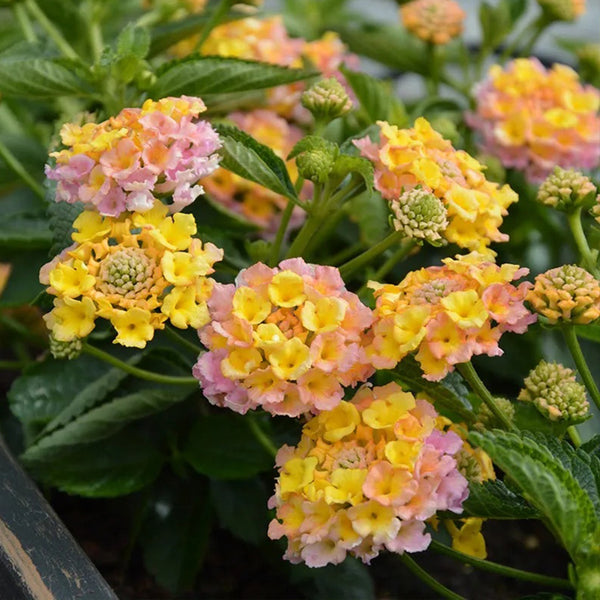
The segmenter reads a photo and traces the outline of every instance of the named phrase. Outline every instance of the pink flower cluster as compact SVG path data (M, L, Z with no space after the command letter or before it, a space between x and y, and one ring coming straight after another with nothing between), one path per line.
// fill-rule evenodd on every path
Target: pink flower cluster
M201 330L200 338L209 351L200 357L193 371L209 401L243 414L260 406L273 415L299 416L304 413L331 409L339 403L344 393L343 386L353 386L366 380L374 371L367 358L363 346L363 333L372 323L372 313L354 294L347 291L337 269L333 267L306 264L300 257L281 262L278 268L270 268L260 262L240 272L235 284L215 285L209 306L212 322Z
M144 212L151 209L157 196L172 196L171 212L177 212L194 201L204 191L197 181L217 169L218 157L215 153L220 146L219 138L208 122L199 120L197 116L207 108L200 98L183 96L179 98L168 97L157 101L147 100L140 109L124 108L118 115L100 123L66 124L61 131L62 142L66 148L50 155L56 159L56 167L46 166L46 174L49 179L57 181L56 200L71 203L79 201L90 206L105 216L118 217L123 211Z
M395 382L382 387L362 387L351 402L342 402L333 410L321 413L304 426L302 437L297 447L282 446L276 458L279 471L275 494L270 501L270 508L276 508L276 517L270 524L268 534L273 539L287 537L288 545L285 557L293 563L305 562L310 568L341 563L349 552L367 564L383 549L398 553L423 551L430 545L430 534L425 533L425 521L442 509L462 513L462 503L468 494L467 479L458 471L455 456L464 444L456 432L442 432L437 413L430 403L402 390Z
M600 90L580 83L578 74L568 66L556 64L547 70L536 58L522 58L510 62L504 69L498 65L491 66L487 80L478 86L476 112L467 115L467 123L482 135L484 151L499 158L505 166L525 170L530 181L540 183L557 165L564 168L593 169L600 165L600 118L597 113L600 106Z

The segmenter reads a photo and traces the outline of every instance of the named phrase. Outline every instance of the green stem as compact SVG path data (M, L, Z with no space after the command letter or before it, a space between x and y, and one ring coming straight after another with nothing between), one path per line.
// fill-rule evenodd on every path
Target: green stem
M16 361L0 360L0 370L19 370L23 368L30 363L27 361Z
M428 62L430 67L429 76L427 80L427 87L429 95L437 95L439 90L440 74L440 58L438 46L432 42L428 42L427 47L427 52Z
M464 597L457 594L447 588L439 582L423 569L406 553L405 553L400 556L401 560L408 569L428 586L438 594L440 598L445 598L449 600L466 600Z
M88 38L94 62L97 63L101 58L104 46L101 26L97 19L88 22Z
M402 243L402 244L383 264L375 273L372 278L375 281L379 282L393 269L395 265L406 257L417 245L416 241L413 239L408 239ZM367 289L367 284L365 283L357 292L359 295Z
M565 325L562 330L567 346L572 356L576 366L583 380L586 387L598 409L600 409L600 393L583 354L574 329L572 325Z
M309 214L304 224L296 236L286 254L286 258L301 256L312 238L319 228L322 227L323 221L329 210L326 196L323 192L323 185L319 184L314 184L314 193L311 205L312 210Z
M336 266L348 260L352 257L356 255L362 250L364 246L363 242L359 241L341 250L327 259L326 264Z
M531 38L529 40L525 45L520 52L520 55L526 57L530 56L536 43L546 28L550 23L545 15L541 15L533 24L532 29L533 29Z
M194 51L200 51L202 46L208 37L210 33L215 27L219 25L224 18L228 13L232 3L232 0L221 0L220 4L216 8L211 15L208 21L203 28L195 45Z
M24 7L20 2L17 2L12 5L12 9L16 19L17 20L25 38L28 42L32 43L37 42L37 36L34 30L30 19Z
M88 354L106 362L138 378L159 383L177 385L198 385L198 380L193 377L172 376L159 374L132 366L108 353L86 343L83 343L83 351Z
M44 12L40 8L35 0L24 0L24 4L31 14L54 42L64 55L69 58L77 60L80 59L78 55L56 27L48 18Z
M340 273L344 279L373 260L388 249L402 240L405 235L403 231L395 231L389 235L378 243L340 267Z
M272 245L271 252L269 259L269 264L272 268L278 264L282 245L295 205L295 203L289 198L288 202L281 216L281 220L279 226L275 239Z
M575 448L579 448L581 446L582 442L581 438L579 434L579 433L574 425L567 427L567 433L569 436L575 447Z
M261 428L255 417L251 417L248 421L251 430L257 440L260 444L271 456L275 457L279 449L274 445L272 441L265 433Z
M165 331L169 337L170 337L175 341L185 347L196 355L202 354L203 349L199 346L190 341L170 326L165 327Z
M578 206L575 210L567 215L569 227L573 236L576 246L581 258L581 262L584 268L591 272L596 278L600 278L600 272L597 266L597 257L590 248L582 226L581 217L582 208Z
M0 157L6 162L7 166L29 186L37 196L44 200L45 194L43 187L38 182L34 180L18 159L14 155L2 141L0 141Z
M515 431L516 429L510 419L500 407L496 403L493 397L483 382L479 377L470 361L456 365L457 369L473 390L488 407L505 429Z
M528 581L555 588L568 590L573 588L571 582L566 579L558 578L530 572L506 566L486 560L476 558L453 549L433 539L430 546L432 550L439 553L456 559L462 562L473 566L482 570L503 575L507 577Z

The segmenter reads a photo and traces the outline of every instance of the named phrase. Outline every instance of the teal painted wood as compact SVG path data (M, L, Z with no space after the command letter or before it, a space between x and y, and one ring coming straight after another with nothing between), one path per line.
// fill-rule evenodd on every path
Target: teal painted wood
M0 600L118 600L114 593L59 519L33 483L10 454L0 437Z

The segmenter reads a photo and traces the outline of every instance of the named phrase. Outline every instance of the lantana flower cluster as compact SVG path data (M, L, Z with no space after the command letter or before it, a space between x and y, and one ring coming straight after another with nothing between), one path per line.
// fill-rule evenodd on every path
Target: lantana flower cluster
M430 403L405 391L395 382L382 387L362 387L351 402L342 401L334 410L321 413L305 424L298 447L281 447L276 459L280 474L269 506L276 508L276 517L269 525L269 537L276 539L285 536L289 543L284 557L294 563L303 562L312 567L320 567L330 563L339 564L349 553L368 563L383 549L398 553L422 551L429 546L430 536L425 530L425 522L439 510L462 511L462 503L468 493L467 480L458 471L455 457L464 442L453 432L443 432L439 426L437 413Z
M518 195L507 185L501 186L486 180L483 166L466 152L454 149L451 143L434 130L425 118L419 117L412 128L402 129L380 120L380 142L375 144L368 136L354 142L364 156L371 160L375 167L375 187L393 206L405 191L419 186L438 197L447 209L448 225L442 235L448 241L470 250L483 251L493 241L506 241L509 237L499 231L508 206L518 200Z
M377 369L392 368L408 354L414 351L427 380L439 381L458 364L469 361L473 355L499 356L503 353L498 344L503 332L523 333L537 318L524 307L524 299L532 284L524 281L516 287L512 282L527 274L529 269L510 264L497 265L477 253L443 259L444 265L425 268L411 272L398 285L370 283L376 297L375 322L371 331L372 341L366 351Z
M219 168L212 174L201 182L210 197L228 209L234 211L268 232L273 232L278 226L281 212L287 204L286 198L262 186L243 178L223 168ZM236 126L267 146L281 158L285 159L302 136L302 131L279 116L271 110L257 109L246 113L238 112L232 113L228 117ZM304 217L304 212L297 208L292 214L292 221L290 227L298 226ZM295 180L297 176L295 161L289 160L286 165L291 178ZM311 185L306 183L302 197L305 197Z
M80 125L70 123L63 126L60 134L64 149L50 154L56 161L56 167L46 166L46 177L56 181L56 201L81 202L106 216L117 217L124 212L143 212L151 209L157 197L172 196L171 212L176 212L193 202L204 190L196 183L218 167L218 158L215 152L220 146L218 135L207 121L198 120L198 115L207 108L200 98L183 96L178 98L168 97L157 101L147 100L141 108L125 108L117 116L100 123L91 122Z
M556 165L566 168L593 169L600 164L600 90L580 83L578 74L568 66L556 64L547 70L535 57L512 60L504 69L498 65L492 65L488 77L477 89L477 107L474 113L467 115L467 123L481 134L483 150L499 158L505 166L523 170L531 182L541 182Z
M200 338L209 351L200 357L193 370L210 402L243 414L260 406L271 414L292 416L334 408L343 397L343 386L353 386L366 380L374 371L367 358L363 346L363 333L372 323L372 311L362 304L356 295L347 291L337 269L329 266L309 265L299 258L282 261L278 268L270 268L260 262L240 272L234 284L224 285L216 284L209 302L212 322L201 330Z
M347 91L351 91L339 69L343 62L349 68L358 68L358 58L349 52L336 33L327 31L320 39L312 41L290 37L280 15L261 19L253 17L233 21L220 25L213 29L201 49L203 55L214 55L260 61L278 65L299 68L307 61L312 64L322 73L323 77L335 77L345 86ZM267 91L267 106L282 116L301 122L310 121L310 114L299 104L300 96L307 86L303 81L288 85L279 86ZM188 55L191 49L177 51L179 55Z
M42 268L40 275L41 282L49 286L47 291L55 297L53 310L44 317L52 336L58 341L67 342L86 337L94 328L97 317L109 320L118 333L114 342L126 346L142 348L153 338L155 330L164 328L166 320L177 328L201 327L209 321L207 303L214 281L206 276L213 272L213 264L223 258L223 251L209 243L203 245L200 239L191 237L197 232L193 215L181 213L169 216L167 207L158 201L149 212L124 215L118 218L105 217L92 210L83 211L74 222L72 238L75 243Z
M399 8L402 21L407 30L424 41L436 44L444 44L462 33L464 21L466 14L455 0L411 0Z

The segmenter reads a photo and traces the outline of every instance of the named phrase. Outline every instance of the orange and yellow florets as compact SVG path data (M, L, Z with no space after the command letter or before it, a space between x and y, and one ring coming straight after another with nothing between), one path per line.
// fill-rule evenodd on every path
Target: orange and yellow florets
M209 243L204 245L199 239L191 237L197 232L193 215L180 213L167 217L168 208L158 202L154 208L143 214L124 214L119 218L103 217L94 211L85 211L74 221L72 238L75 243L41 269L40 281L48 286L48 292L56 297L53 310L44 317L52 334L57 340L66 342L85 337L93 330L98 317L109 320L117 332L114 342L126 346L142 348L153 338L155 330L164 328L166 320L177 328L200 327L209 321L207 302L214 282L206 276L212 273L214 262L222 259L223 251Z
M401 18L406 29L424 41L436 44L444 44L462 33L464 20L466 15L458 3L453 0L413 0L402 5L400 9Z
M505 241L509 238L499 230L509 205L518 200L517 194L507 185L501 186L486 180L483 165L464 151L454 149L451 143L434 130L425 118L416 119L413 129L401 129L386 122L378 122L380 129L380 140L378 144L366 137L355 142L362 155L370 159L375 165L375 187L393 205L405 190L419 186L437 196L443 203L447 211L448 225L442 236L447 240L469 250L484 251L492 241Z
M462 511L462 503L468 492L466 479L458 472L454 456L462 446L462 440L453 432L442 433L434 407L426 400L418 400L394 382L382 387L362 387L351 402L343 401L332 410L320 414L304 425L302 438L296 448L285 446L278 453L279 478L270 505L276 509L276 517L269 526L269 537L276 539L285 536L289 542L285 558L295 563L304 562L311 568L340 563L350 553L367 563L383 549L398 553L423 551L430 544L430 535L424 532L425 522L439 510Z
M580 83L578 74L568 66L555 64L548 70L535 58L523 58L512 61L504 68L494 64L490 69L488 79L478 87L476 112L467 116L468 123L482 135L483 151L499 158L505 166L524 170L531 181L540 183L556 165L566 168L594 169L600 164L600 90Z
M495 356L503 354L497 342L505 331L523 333L536 318L525 308L523 301L532 284L526 281L515 287L511 282L527 274L528 270L511 264L497 265L476 253L454 259L444 259L444 266L423 268L409 273L398 285L371 283L377 302L374 325L371 332L373 339L367 351L376 369L392 368L408 354L414 351L426 378L435 381L444 377L456 364L469 361L473 355L485 354Z
M293 416L332 408L339 403L343 395L343 386L352 386L367 379L374 371L367 358L363 346L363 334L372 322L372 313L354 294L347 291L337 269L333 267L306 264L301 258L285 260L276 269L259 263L239 273L235 285L216 285L209 303L212 320L201 332L200 338L209 351L201 357L193 370L210 402L242 413L260 407L273 414Z

